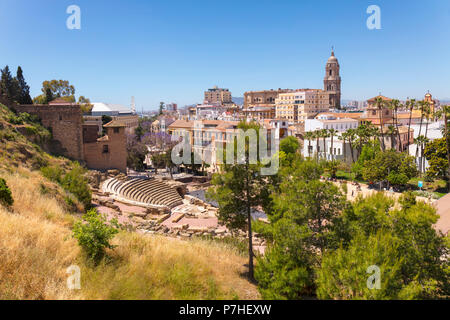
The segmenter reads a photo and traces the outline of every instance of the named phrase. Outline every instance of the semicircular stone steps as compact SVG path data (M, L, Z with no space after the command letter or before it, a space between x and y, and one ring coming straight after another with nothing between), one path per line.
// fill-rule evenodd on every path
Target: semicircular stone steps
M104 182L102 187L103 191L125 199L146 204L164 206L172 208L183 203L181 197L177 191L161 180L145 178L134 178L122 179L110 178Z

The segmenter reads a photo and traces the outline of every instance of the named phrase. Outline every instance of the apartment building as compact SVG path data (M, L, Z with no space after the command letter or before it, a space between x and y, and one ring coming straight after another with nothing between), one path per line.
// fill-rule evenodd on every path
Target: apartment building
M187 136L193 151L201 157L202 161L210 165L210 171L215 172L218 170L218 165L221 161L219 150L225 150L227 143L231 142L238 134L238 121L205 120L199 121L192 121L178 120L168 126L168 133L173 136L173 139L178 140ZM272 142L271 138L273 133L275 139L274 143L290 135L289 128L287 122L282 120L266 120L260 123L262 127L267 130L267 135L266 139L269 148Z
M213 104L218 103L223 105L224 104L232 104L232 95L229 89L219 88L216 85L212 88L207 90L204 94L204 103L207 104Z
M319 89L308 89L304 90L300 90L284 93L280 93L275 101L275 117L278 119L285 119L294 123L314 118L318 113L329 111L330 105L329 95L326 91Z

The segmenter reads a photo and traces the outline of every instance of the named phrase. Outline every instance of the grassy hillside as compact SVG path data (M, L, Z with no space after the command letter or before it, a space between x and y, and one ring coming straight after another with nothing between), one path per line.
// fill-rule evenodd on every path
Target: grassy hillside
M29 126L25 124L12 125L9 120L11 114L8 109L0 105L0 177L5 179L14 199L14 205L10 208L0 207L0 299L235 299L252 299L259 298L256 287L248 282L244 276L246 259L235 247L199 240L186 241L121 231L112 242L117 248L108 251L107 258L96 267L86 261L70 229L81 214L66 204L67 192L61 186L46 179L39 170L42 166L58 166L68 169L73 165L65 158L55 158L43 152L39 146L28 141L15 126ZM81 270L81 290L69 290L66 285L68 275L65 270L72 265L78 265Z

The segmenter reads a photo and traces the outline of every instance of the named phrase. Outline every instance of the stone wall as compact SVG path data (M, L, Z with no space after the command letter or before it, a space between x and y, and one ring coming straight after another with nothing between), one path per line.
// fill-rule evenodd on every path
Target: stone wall
M82 124L82 117L81 110L79 105L19 105L14 107L17 113L21 113L25 112L39 117L43 125L52 132L53 138L55 140L59 143L62 155L75 160L83 161L84 157L83 153Z

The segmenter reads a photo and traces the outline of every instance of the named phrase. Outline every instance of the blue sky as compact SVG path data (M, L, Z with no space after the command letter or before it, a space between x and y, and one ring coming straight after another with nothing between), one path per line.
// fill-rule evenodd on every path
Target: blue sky
M160 101L177 102L180 106L203 101L203 91L215 85L231 89L233 96L242 96L244 91L277 88L322 88L325 64L333 44L341 66L343 98L363 100L381 93L395 98L422 97L428 89L436 98L450 99L450 0L411 1L401 0L290 1L244 0L210 1L94 0L1 0L0 5L0 27L2 31L2 44L0 52L0 65L8 65L15 70L21 64L33 96L39 95L42 81L53 79L67 79L76 87L77 95L85 95L93 101L128 104L134 95L138 108L156 109ZM370 30L366 28L367 8L371 3L381 7L381 30ZM66 29L67 7L74 4L81 8L81 30Z

